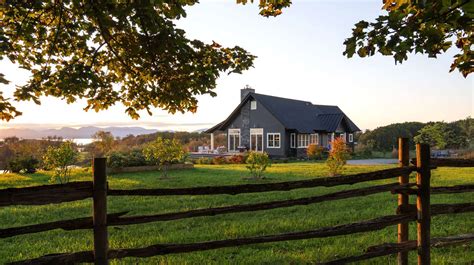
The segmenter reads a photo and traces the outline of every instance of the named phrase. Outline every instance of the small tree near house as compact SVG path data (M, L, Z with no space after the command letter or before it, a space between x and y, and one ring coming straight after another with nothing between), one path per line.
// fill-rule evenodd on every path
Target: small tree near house
M263 176L263 174L267 167L271 165L271 162L269 157L267 153L257 152L250 152L246 161L247 165L246 167L250 172L255 179L261 179Z
M165 179L168 175L168 168L170 164L179 162L183 162L186 156L186 153L183 148L179 141L175 139L164 139L159 137L154 141L149 143L144 147L143 152L144 155L147 160L153 162L159 166L162 175L160 176Z
M331 176L335 176L340 174L342 171L347 162L347 161L350 157L350 152L346 144L343 139L338 137L331 142L331 145L332 149L330 150L328 158L326 162L327 165Z
M70 180L71 171L71 167L76 161L78 156L78 152L74 146L73 141L67 141L62 143L57 147L49 146L44 157L44 162L47 168L52 169L55 171L50 180L51 183L57 182L61 184L68 183Z

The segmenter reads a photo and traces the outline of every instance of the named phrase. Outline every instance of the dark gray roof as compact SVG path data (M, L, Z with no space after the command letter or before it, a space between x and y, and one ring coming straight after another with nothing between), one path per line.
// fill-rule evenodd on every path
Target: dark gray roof
M254 93L249 93L242 101L239 105L227 119L206 131L211 132L218 130L224 130L233 119L238 114L240 109L248 100L253 98L262 105L279 120L286 129L292 129L302 133L309 133L317 131L330 132L334 132L342 122L350 132L361 131L342 111L339 107L335 106L321 105L315 105L310 102L265 95Z

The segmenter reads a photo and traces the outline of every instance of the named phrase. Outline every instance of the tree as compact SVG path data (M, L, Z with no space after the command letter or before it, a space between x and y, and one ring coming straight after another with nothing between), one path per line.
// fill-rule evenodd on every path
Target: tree
M238 46L231 48L223 47L215 42L208 44L198 40L187 39L184 31L175 27L173 20L180 19L186 16L185 7L197 4L198 0L175 1L18 1L3 1L0 13L0 60L6 57L11 61L30 71L32 76L26 85L17 88L14 94L15 100L32 100L39 105L41 95L65 98L68 103L75 102L79 97L87 99L85 110L92 109L96 111L108 108L116 103L121 103L126 106L126 111L132 118L139 118L138 110L147 110L151 115L151 107L158 107L167 110L171 113L188 111L195 112L197 107L196 95L209 94L215 97L216 80L221 72L239 73L252 67L254 56ZM22 113L0 94L0 119L9 120ZM8 84L8 80L0 72L0 83Z
M247 168L255 179L261 179L263 176L263 174L268 166L271 166L271 162L269 157L267 153L263 152L257 152L253 151L251 152L250 152L246 160Z
M474 0L431 0L427 1L407 0L384 0L383 8L388 11L388 14L379 16L375 22L360 21L356 23L351 36L344 43L346 47L344 53L349 59L356 53L361 57L374 56L377 52L386 56L393 56L395 63L401 63L408 59L408 53L421 53L436 58L438 54L445 52L453 45L453 39L456 38L454 45L458 48L458 52L455 56L450 71L457 69L465 77L474 71L474 54L471 47L474 43L474 34L472 28L472 22L474 18Z
M158 165L162 173L162 178L166 178L168 175L168 166L173 163L179 162L183 162L186 156L186 153L178 140L174 139L165 139L158 137L155 141L150 143L146 144L143 150L143 153L146 159L153 162Z
M328 167L331 176L335 176L340 174L342 171L348 160L350 156L350 152L345 142L342 138L338 137L331 141L331 148L326 164Z
M415 142L428 144L433 147L438 149L453 148L460 148L467 147L469 143L467 136L463 133L461 128L457 122L450 123L438 122L436 123L430 124L424 127L420 130L418 135L414 137Z
M52 146L48 147L47 151L43 159L46 166L50 169L54 169L54 173L51 177L50 181L51 183L58 182L62 184L70 182L71 166L77 161L78 153L72 141L67 141L62 143L59 147L54 147Z
M110 152L113 149L115 140L111 132L101 131L97 131L92 137L96 140L93 142L94 146L94 152L96 156L104 156Z

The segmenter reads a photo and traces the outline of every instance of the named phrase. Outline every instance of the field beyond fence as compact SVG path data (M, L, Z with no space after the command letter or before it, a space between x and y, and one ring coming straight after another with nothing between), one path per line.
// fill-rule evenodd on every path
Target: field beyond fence
M204 187L119 190L107 188L105 159L94 159L94 182L76 182L67 184L22 188L13 188L2 190L0 197L0 206L17 205L38 205L79 200L93 197L93 216L89 218L80 218L26 226L1 229L0 234L2 238L57 229L71 230L82 229L94 229L94 250L71 253L60 253L17 262L14 264L29 264L94 262L98 264L106 264L108 260L129 257L144 257L206 250L270 242L329 237L379 230L389 226L398 225L398 243L386 243L371 247L357 256L343 257L327 264L338 264L398 253L398 264L407 264L407 251L418 250L419 264L430 264L430 247L442 247L454 244L460 244L474 240L474 233L437 238L430 237L430 224L431 216L445 214L468 212L474 211L474 202L458 204L430 204L430 194L474 192L474 184L439 187L430 187L430 177L432 166L474 166L474 160L429 160L429 146L418 144L415 165L409 165L407 140L400 138L400 167L396 168L329 178L281 182L275 183ZM158 244L140 248L118 249L108 249L108 226L139 224L240 212L248 212L311 204L354 197L359 197L383 192L398 194L398 209L394 209L394 214L352 223L310 230L279 234L184 244ZM125 216L126 212L107 214L106 196L158 196L181 195L205 195L255 193L274 191L287 191L297 189L317 187L330 187L385 179L398 178L396 183L373 186L336 192L312 197L219 207L151 215ZM408 241L408 222L417 221L417 241ZM408 175L413 172L417 172L417 183L408 183ZM408 204L408 198L411 194L417 197L417 205Z

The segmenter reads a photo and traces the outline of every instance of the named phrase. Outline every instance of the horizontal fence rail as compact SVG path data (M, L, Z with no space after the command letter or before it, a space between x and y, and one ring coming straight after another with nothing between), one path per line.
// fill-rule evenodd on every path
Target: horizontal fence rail
M405 251L412 251L417 249L417 242L414 240L401 243L387 243L367 248L364 254L356 256L352 256L339 259L319 264L324 265L337 265L355 262L393 254ZM441 237L437 238L432 238L430 243L431 247L441 247L450 246L467 243L473 241L474 241L474 232L469 234L464 234L456 236Z
M474 167L474 159L453 158L431 158L429 163L433 166L438 167ZM416 158L413 158L411 161L412 164L416 165Z
M92 182L89 181L85 182L75 182L64 184L60 184L37 186L21 188L9 188L0 190L0 206L21 205L40 205L54 203L59 203L80 200L92 197Z
M409 167L404 167L382 170L366 173L362 173L337 177L318 178L314 179L294 181L260 184L248 184L240 185L218 186L195 187L189 188L171 188L151 189L117 190L111 189L107 192L109 196L158 196L181 195L208 195L225 194L234 195L244 193L269 192L272 191L286 191L296 189L319 187L331 187L341 185L350 185L363 182L378 180L388 179L397 177L401 175L409 174L417 169L413 166L407 166Z
M251 237L203 242L198 243L178 244L157 244L142 248L109 250L108 258L112 259L128 257L149 257L159 255L182 253L231 247L253 244L317 238L321 238L379 230L389 226L395 225L401 222L412 221L416 220L416 214L405 214L401 215L395 215L385 216L364 221L306 231L273 235ZM53 254L34 259L17 262L10 264L46 264L60 262L66 263L71 262L94 262L93 258L92 251L84 251L84 252L61 254Z
M432 187L431 189L431 193L434 194L444 194L457 193L474 192L474 184L472 185L459 185L447 187Z

